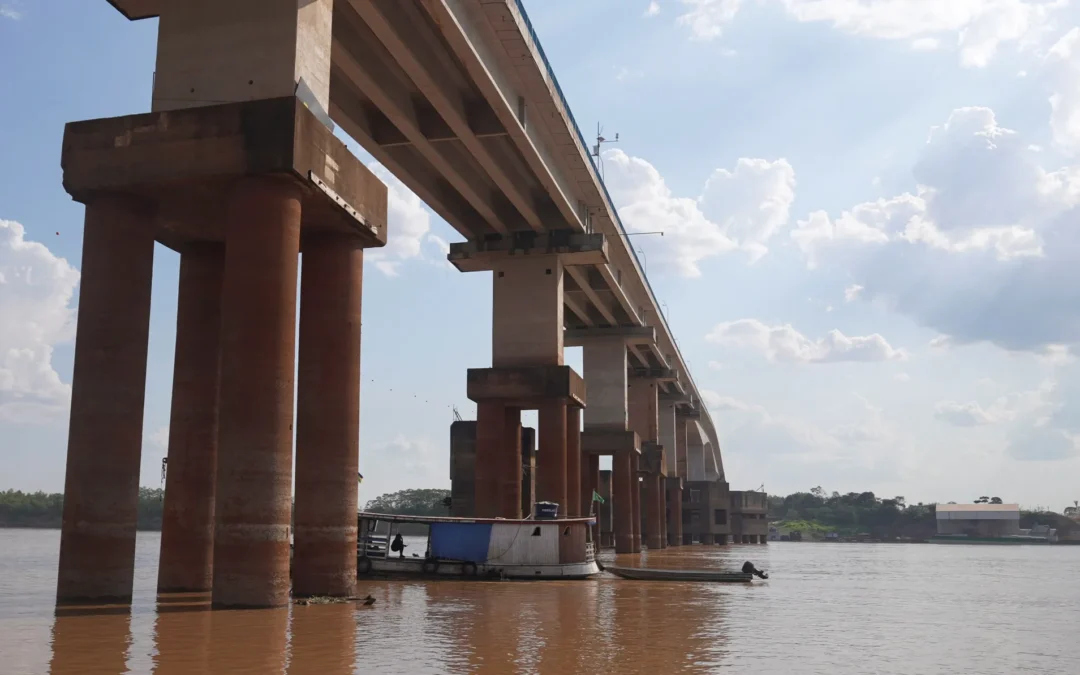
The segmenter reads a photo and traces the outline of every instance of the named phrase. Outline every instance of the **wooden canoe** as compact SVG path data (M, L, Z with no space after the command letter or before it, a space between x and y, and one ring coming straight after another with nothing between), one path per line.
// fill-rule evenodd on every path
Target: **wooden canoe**
M752 581L753 575L748 573L736 572L727 572L716 570L682 570L660 569L632 568L606 565L603 570L625 579L636 580L663 581L685 581L735 583L743 583Z

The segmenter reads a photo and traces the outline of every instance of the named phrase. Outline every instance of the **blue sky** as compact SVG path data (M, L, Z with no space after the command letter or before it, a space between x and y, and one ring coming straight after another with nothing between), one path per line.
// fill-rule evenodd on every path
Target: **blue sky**
M707 390L732 486L782 493L813 487L906 496L909 501L966 501L984 494L1058 510L1078 497L1074 478L1080 470L1080 375L1074 362L1080 335L1080 295L1071 272L1080 260L1076 207L1080 199L1080 12L1065 0L591 0L526 0L525 4L586 137L602 122L606 137L621 136L603 157L606 179L629 229L666 233L634 238L698 385ZM63 124L68 121L148 110L157 24L127 22L103 0L0 0L0 71L7 98L0 112L0 488L61 490L83 211L62 190L59 158ZM454 405L468 418L474 409L464 396L465 368L490 364L490 279L449 269L441 250L459 236L384 172L391 191L391 245L369 258L365 273L361 450L362 501L393 489L448 485L448 429ZM178 258L160 246L156 256L142 484L157 486L168 418Z

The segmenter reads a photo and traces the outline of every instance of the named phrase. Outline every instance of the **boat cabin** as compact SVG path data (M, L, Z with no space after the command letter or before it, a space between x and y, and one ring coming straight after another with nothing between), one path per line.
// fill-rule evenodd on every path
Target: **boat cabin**
M598 573L591 525L595 524L595 518L520 520L409 516L360 512L359 517L358 575L375 575L528 579L567 579L586 578ZM405 544L404 551L391 551L391 545L400 533Z

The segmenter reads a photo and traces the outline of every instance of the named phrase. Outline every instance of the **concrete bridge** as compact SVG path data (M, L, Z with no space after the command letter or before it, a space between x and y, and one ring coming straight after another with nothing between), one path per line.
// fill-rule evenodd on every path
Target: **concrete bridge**
M160 19L151 113L68 124L63 149L64 187L87 206L58 601L130 597L153 247L159 241L182 253L177 342L159 589L212 592L218 606L266 606L286 603L290 591L289 540L294 358L298 356L293 594L344 595L355 589L361 281L364 249L386 244L386 189L334 135L339 125L466 238L450 247L449 259L461 272L491 272L493 281L492 364L467 371L467 392L478 405L471 482L475 517L520 517L536 499L557 502L566 516L585 513L599 481L599 456L612 456L613 542L620 553L657 548L731 531L708 499L700 510L686 486L730 500L716 430L519 0L108 0L129 19ZM522 483L521 410L539 410L534 492ZM703 511L701 536L683 532L684 508ZM584 347L584 374L564 365L565 346ZM303 251L298 346L294 342L298 256Z

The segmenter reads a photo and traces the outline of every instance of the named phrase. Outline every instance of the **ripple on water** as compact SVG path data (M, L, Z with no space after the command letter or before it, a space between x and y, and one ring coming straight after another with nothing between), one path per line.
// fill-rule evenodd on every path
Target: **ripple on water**
M199 612L200 600L182 597L158 604L154 591L159 535L140 532L137 549L135 598L129 613L54 617L53 606L59 533L47 530L0 530L0 671L6 674L183 673L412 673L493 673L652 672L788 674L1076 673L1080 655L1076 634L1076 608L1080 602L1080 547L989 547L785 543L765 546L695 546L619 558L620 564L678 568L738 568L746 558L771 571L771 580L750 585L630 582L606 576L585 582L363 582L362 591L378 598L375 606L315 605L263 611Z

